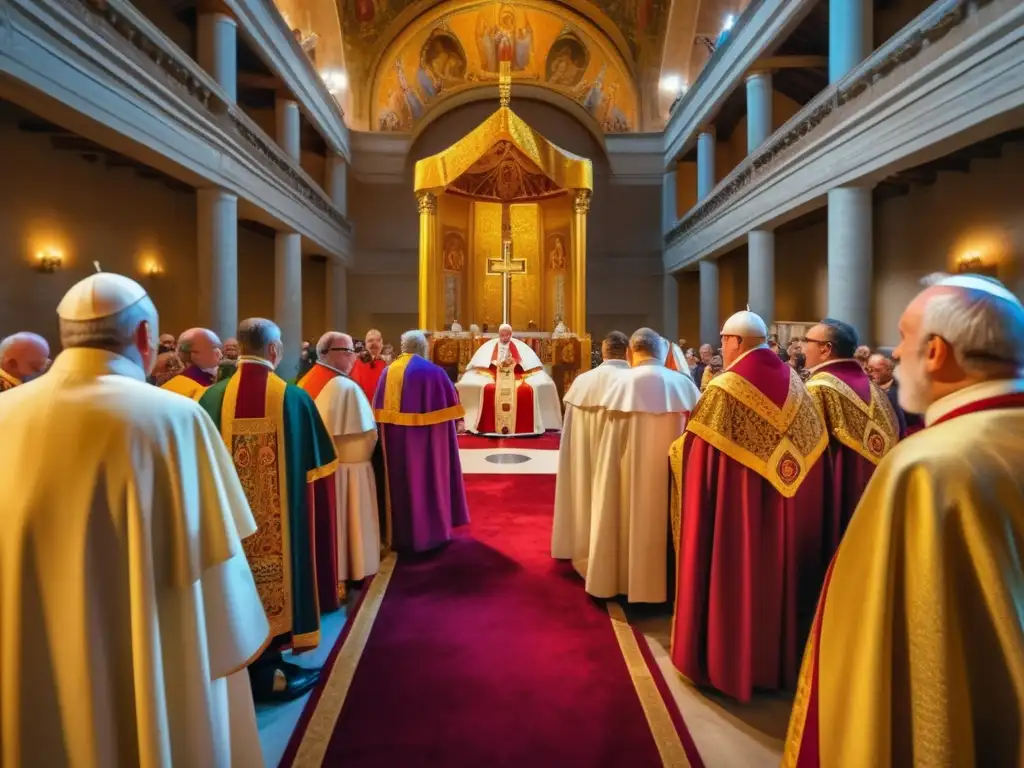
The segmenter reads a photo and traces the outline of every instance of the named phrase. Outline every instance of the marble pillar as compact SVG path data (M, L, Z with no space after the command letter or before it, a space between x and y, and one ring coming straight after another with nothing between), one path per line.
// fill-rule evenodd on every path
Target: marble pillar
M208 72L225 92L230 102L235 102L237 98L237 22L231 17L223 13L201 13L198 17L196 42L197 60L201 67Z
M828 316L850 323L856 328L863 343L871 343L873 249L872 244L872 191L870 187L841 187L828 191L828 255L827 306Z
M719 270L717 261L706 259L699 262L700 324L700 343L710 343L716 350L720 345L720 334L721 328L719 314Z
M197 219L198 311L197 324L212 330L223 340L236 335L239 321L238 312L238 251L237 196L220 188L197 189Z
M698 203L702 201L710 194L716 183L716 138L713 131L702 131L698 136L697 153L697 193Z
M347 216L347 164L344 157L340 155L334 154L328 157L326 161L326 190L335 206L343 215Z
M661 335L673 342L678 341L679 331L679 287L678 280L675 274L670 273L663 276L662 320Z
M326 298L326 329L348 332L347 277L347 269L343 263L334 259L329 259L327 263Z
M299 162L301 154L300 137L301 124L298 103L293 100L279 97L275 103L275 119L277 144L283 149L287 155Z
M829 0L829 79L832 84L841 79L864 60L873 50L873 0Z
M862 342L870 343L872 308L872 270L873 266L872 231L872 193L870 187L845 187L830 190L828 194L828 315L854 325L861 337ZM843 78L873 51L873 4L871 0L829 0L829 78L833 83Z
M280 326L284 348L284 356L278 370L282 377L290 380L296 376L301 351L302 333L302 268L301 235L289 232L278 232L275 237L275 287L274 298L275 322Z
M678 220L677 205L677 173L675 164L673 164L672 169L665 172L663 176L662 193L662 234L666 236L676 224Z
M753 230L748 233L748 302L750 311L756 313L769 325L774 322L775 276L775 239L774 232L762 230Z
M747 129L747 140L748 154L754 152L773 133L772 98L772 77L769 72L749 74L746 81Z

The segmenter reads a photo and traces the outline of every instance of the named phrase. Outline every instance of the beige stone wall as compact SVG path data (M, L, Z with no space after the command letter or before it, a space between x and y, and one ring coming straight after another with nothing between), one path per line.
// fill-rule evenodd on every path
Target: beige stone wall
M197 322L196 205L194 194L171 191L159 181L139 179L131 168L106 168L102 160L91 164L75 153L52 150L48 137L19 131L16 123L22 116L8 105L0 105L0 161L4 170L4 183L0 187L0 337L22 329L42 333L57 347L58 326L54 308L70 285L93 271L92 261L98 260L104 270L123 273L141 282L153 296L161 317L161 329L178 333ZM239 316L273 316L274 274L274 239L239 228ZM324 265L303 260L304 306L304 336L311 337L323 331L325 306ZM64 268L53 275L34 270L33 257L39 250L55 248L64 253ZM149 278L145 268L154 260L165 270L161 278Z

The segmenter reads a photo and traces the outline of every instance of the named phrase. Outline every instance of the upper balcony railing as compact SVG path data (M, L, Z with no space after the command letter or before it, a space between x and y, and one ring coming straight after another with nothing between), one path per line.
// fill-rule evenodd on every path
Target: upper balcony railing
M943 50L940 46L950 33L991 0L939 0L879 48L846 76L821 92L719 182L705 200L692 207L665 236L665 247L670 248L692 231L700 227L726 206L734 204L755 188L758 183L775 173L805 148L812 144L862 106L861 98L869 93L878 94L887 77L898 68L926 52L938 56Z
M816 0L750 0L721 46L717 48L692 85L673 107L665 131L665 163L667 167L682 155L699 130L707 123L765 51L770 48L796 26L813 6Z
M335 205L325 191L250 118L241 107L229 100L224 92L208 73L126 0L58 0L70 8L88 9L91 16L101 22L108 35L121 38L127 45L117 46L148 70L174 84L198 106L226 133L238 139L238 144L254 155L307 204L329 218L345 232L351 232L351 223Z
M253 42L261 56L280 78L302 106L304 113L332 150L350 160L349 131L345 123L343 110L306 53L298 42L273 0L225 0L225 4L239 21L240 28Z

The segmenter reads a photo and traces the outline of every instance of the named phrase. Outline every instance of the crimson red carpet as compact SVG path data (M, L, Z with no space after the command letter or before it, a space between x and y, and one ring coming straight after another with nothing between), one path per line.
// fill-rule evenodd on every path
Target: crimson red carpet
M393 768L415 767L639 768L664 765L605 607L585 594L580 581L567 565L552 561L549 554L555 477L551 475L467 475L466 482L472 521L449 545L429 555L400 556L326 750L323 765ZM701 764L673 701L667 700L669 714L692 766ZM664 701L668 690L641 639L642 652ZM281 765L291 765L292 748Z
M537 450L558 450L560 440L560 432L548 432L541 435L511 438L489 437L467 434L459 435L459 448L464 449L510 449L515 448Z

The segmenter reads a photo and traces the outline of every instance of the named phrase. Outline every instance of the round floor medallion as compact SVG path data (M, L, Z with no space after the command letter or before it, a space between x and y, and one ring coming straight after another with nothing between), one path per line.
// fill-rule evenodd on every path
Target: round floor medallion
M531 460L530 457L520 454L515 454L507 453L505 454L494 454L486 456L486 461L496 464L519 464L527 462Z

